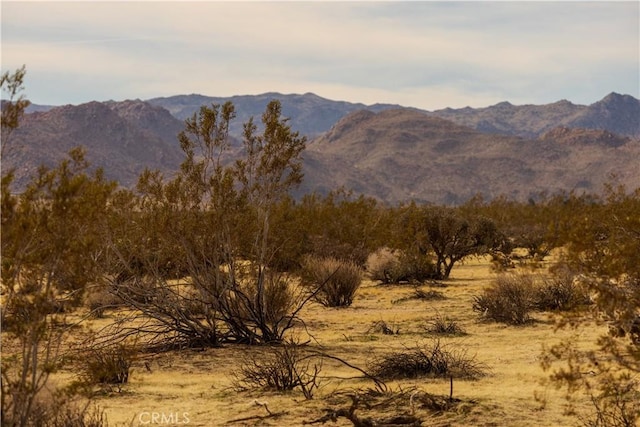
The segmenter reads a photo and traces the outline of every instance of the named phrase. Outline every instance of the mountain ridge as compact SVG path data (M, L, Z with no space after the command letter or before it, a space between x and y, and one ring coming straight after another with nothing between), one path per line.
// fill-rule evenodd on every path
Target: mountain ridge
M296 196L312 191L325 193L340 186L392 203L410 200L439 203L459 203L479 192L491 197L506 195L513 198L526 199L536 192L570 190L596 191L613 174L630 188L640 187L640 180L634 160L640 159L640 138L633 135L640 126L640 118L634 117L640 102L631 96L612 93L590 106L579 106L563 100L544 106L515 106L507 101L481 109L447 109L434 112L379 103L375 110L360 104L333 101L308 93L301 95L285 95L282 99L283 112L293 130L308 135L301 127L313 132L303 155L306 179ZM97 167L103 167L108 178L130 188L145 167L161 169L167 177L176 172L183 157L176 137L185 124L159 103L137 100L124 100L68 105L26 114L21 125L12 136L14 148L2 159L4 168L16 168L17 185L23 185L42 163L51 166L62 158L71 147L80 144L87 145L88 160ZM231 134L235 138L244 118L253 115L258 123L265 105L275 93L266 93L260 99L249 96L235 98L237 115ZM211 98L198 95L176 95L174 107L200 108L193 101L211 102ZM241 151L236 143L226 159L232 162ZM622 129L628 135L617 133L614 129ZM576 123L585 125L576 129Z

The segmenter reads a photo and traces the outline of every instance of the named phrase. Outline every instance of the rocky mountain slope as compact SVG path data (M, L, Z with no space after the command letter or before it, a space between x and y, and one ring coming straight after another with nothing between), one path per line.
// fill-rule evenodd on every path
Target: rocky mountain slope
M228 101L232 102L236 109L236 118L229 132L240 139L242 132L242 126L250 117L254 117L254 121L259 125L261 116L266 106L270 101L275 99L281 101L283 116L288 117L293 128L310 139L326 131L341 118L351 112L363 109L368 109L372 111L380 111L391 108L398 108L398 105L378 104L368 106L363 104L329 100L311 93L301 95L295 94L266 93L259 95L251 95L227 97L211 97L199 95L181 95L147 100L150 104L160 106L166 109L173 115L182 120L190 117L204 105L223 104Z
M450 109L431 112L385 105L367 106L323 99L312 94L298 95L265 94L260 96L231 98L238 112L232 132L237 132L251 114L257 122L269 100L281 97L284 115L290 118L292 128L304 134L319 136L310 139L304 155L305 181L298 195L311 191L327 192L340 186L393 203L410 199L440 203L458 203L480 192L489 197L503 194L525 200L538 192L576 189L597 192L613 173L630 188L640 186L637 161L640 157L640 122L639 101L631 96L612 94L589 106L579 106L563 101L543 106L516 106L504 103L482 109ZM25 115L21 126L12 136L11 149L2 160L3 171L16 167L18 189L34 174L39 164L54 165L75 145L85 145L90 163L104 168L108 178L118 180L123 186L131 186L145 167L162 170L169 176L178 169L182 156L176 136L184 127L184 117L191 115L202 104L221 103L228 99L187 95L148 101L98 102L53 108Z
M543 191L572 190L598 192L613 173L626 185L634 188L640 185L640 172L637 167L637 160L640 156L640 141L603 131L562 128L553 130L536 139L486 133L420 112L399 109L377 113L362 111L351 114L340 121L327 133L310 144L307 150L307 179L304 191L316 189L323 190L343 185L359 193L367 194L394 203L410 199L438 203L460 203L480 192L489 197L504 195L521 200L526 200Z
M611 93L601 100L588 106L577 105L565 100L545 105L526 105L518 106L503 102L490 107L474 109L470 108L437 110L430 114L485 132L530 137L537 137L556 127L562 126L571 128L604 129L626 136L635 137L640 137L640 100L628 95L622 95L615 93Z
M93 166L104 168L106 177L117 181L124 186L132 186L145 167L164 170L168 172L175 171L182 160L182 154L177 142L177 135L183 128L183 123L163 109L141 101L125 101L118 103L108 103L92 102L76 106L68 105L25 115L19 128L12 134L8 151L2 160L3 170L15 169L16 188L20 189L36 172L39 165L54 166L74 147L81 145L86 148L87 158Z

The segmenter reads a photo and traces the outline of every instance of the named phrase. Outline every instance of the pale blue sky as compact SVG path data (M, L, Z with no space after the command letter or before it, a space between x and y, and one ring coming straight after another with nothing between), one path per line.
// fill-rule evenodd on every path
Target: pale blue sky
M215 96L228 96L269 92L296 93L312 92L330 99L367 103L384 102L433 110L446 107L483 107L507 100L515 104L541 104L566 99L578 104L591 104L613 91L640 97L640 2L202 2L15 2L2 0L2 72L27 64L26 95L36 103L57 105L95 100L147 98L193 93Z

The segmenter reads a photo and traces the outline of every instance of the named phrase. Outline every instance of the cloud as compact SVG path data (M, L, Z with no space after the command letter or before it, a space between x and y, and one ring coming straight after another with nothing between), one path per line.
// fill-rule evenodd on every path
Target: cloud
M8 3L2 6L2 52L4 69L27 64L27 85L34 99L58 104L60 99L76 100L139 98L195 92L220 96L277 91L292 93L313 91L322 96L361 102L390 102L432 109L467 104L478 106L505 99L531 103L550 102L564 97L575 102L593 102L613 90L639 96L639 4L635 2L610 3L584 2L387 2L379 3L357 2L338 3L308 2L134 2Z

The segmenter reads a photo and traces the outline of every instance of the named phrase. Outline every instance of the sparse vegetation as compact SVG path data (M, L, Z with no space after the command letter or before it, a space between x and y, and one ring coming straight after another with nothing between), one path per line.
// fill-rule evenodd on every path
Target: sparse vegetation
M427 290L422 289L418 287L415 287L412 292L411 295L392 301L394 303L401 303L407 301L414 300L429 301L442 300L446 298L442 292L433 289Z
M461 207L407 205L394 208L342 191L295 200L287 194L302 181L301 156L306 139L290 129L277 101L264 111L260 135L252 119L244 125L244 157L232 166L224 161L230 145L228 130L235 113L232 105L205 107L188 121L179 139L185 158L179 173L169 180L156 171L144 171L135 190L120 190L99 171L91 172L82 149L71 150L69 157L53 168L42 167L22 194L12 192L13 172L2 172L2 255L1 312L2 336L1 409L3 426L106 426L106 414L93 406L92 399L112 399L110 407L138 404L111 394L90 395L86 406L73 401L81 386L131 387L138 398L141 390L164 379L149 367L140 375L157 375L153 382L137 381L130 374L139 349L123 344L135 336L153 361L178 377L206 371L214 383L175 400L226 404L224 381L213 374L235 372L235 386L254 393L299 390L306 399L322 397L329 405L345 405L332 399L350 387L350 407L333 410L314 422L334 421L340 415L353 423L420 424L425 410L445 411L456 402L421 390L393 393L383 381L424 378L480 380L490 368L467 354L467 346L444 343L470 331L466 339L490 355L485 339L501 349L523 346L516 333L543 339L553 330L548 321L520 330L473 321L474 312L489 320L515 325L531 323L533 310L557 312L549 316L592 337L601 330L608 331L597 340L577 343L563 335L559 343L549 346L541 358L553 384L565 386L571 403L583 397L573 410L587 426L631 426L640 420L638 378L640 355L640 223L640 193L610 186L604 198L571 194L538 197L525 204L500 198L487 203L478 198ZM27 102L19 97L24 71L1 76L16 103L3 105L3 149ZM499 274L470 307L467 297L490 279L484 255L492 256L500 268L516 274ZM520 381L531 377L532 352L522 356L514 353L513 374ZM365 418L357 415L369 402L388 407L396 399L405 399L385 413ZM461 407L451 425L466 425L497 414L488 412L467 415ZM74 360L68 352L87 329L97 337ZM518 246L526 265L537 264L536 274L520 272L513 246ZM432 342L410 345L417 323L420 332L436 336ZM370 362L368 372L341 358L342 352ZM376 399L367 399L358 381L374 381ZM450 279L446 293L424 287L429 281ZM71 374L81 374L78 388L58 386L51 379L64 383ZM379 286L363 280L365 259L371 279L386 284L408 284L416 286ZM287 342L298 333L309 340L308 348ZM330 307L358 306L348 310L326 310L308 302L313 300ZM323 394L319 380L335 384L334 393ZM363 375L355 378L344 375L345 366ZM287 417L287 411L272 412L263 405L271 417ZM457 278L454 266L474 273ZM419 387L440 388L445 381L434 381ZM282 422L299 423L300 411ZM393 323L372 320L393 315ZM282 405L288 404L279 392L273 394ZM218 357L225 360L212 370L211 363ZM566 267L549 266L549 257ZM513 398L509 404L520 407L523 401ZM531 417L546 419L542 410Z
M400 329L392 324L391 325L384 321L380 320L373 323L373 325L368 329L367 333L380 333L386 335L396 335L400 334Z

